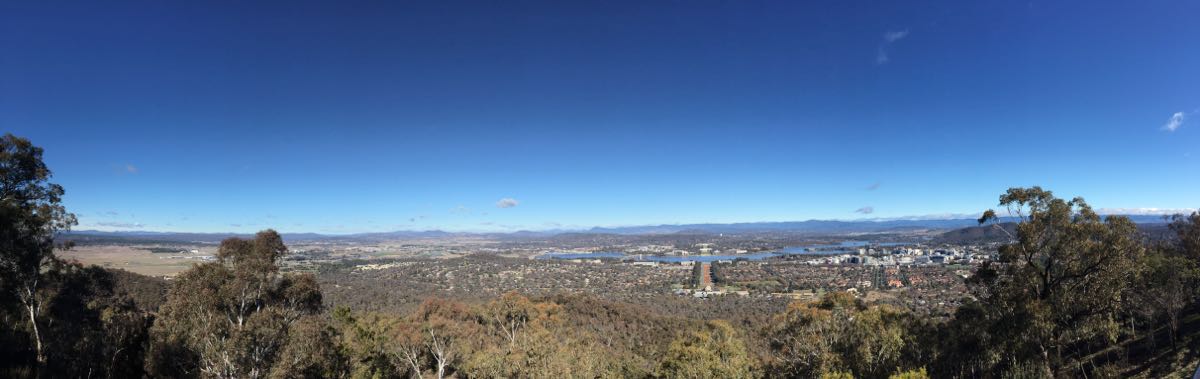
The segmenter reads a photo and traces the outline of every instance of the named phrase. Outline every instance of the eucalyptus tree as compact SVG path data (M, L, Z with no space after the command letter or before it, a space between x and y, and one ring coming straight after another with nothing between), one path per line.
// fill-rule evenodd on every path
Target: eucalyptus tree
M323 372L341 366L328 360L337 358L329 346L311 344L333 344L335 340L324 328L318 316L323 308L319 286L311 275L282 275L276 262L288 252L280 235L272 230L265 230L249 241L233 237L222 242L215 262L200 264L179 275L170 291L151 332L153 340L150 367L152 374L166 376L199 376L223 378L253 378L291 376L278 370L298 370ZM277 364L281 355L289 361L308 363L300 366ZM306 334L309 338L296 338Z
M26 139L6 134L0 138L0 288L19 302L34 347L37 366L44 366L47 361L43 322L44 315L42 297L38 295L47 283L45 276L58 261L54 254L55 245L54 238L57 233L67 230L77 222L75 217L60 203L65 192L62 186L49 182L52 174L42 160L43 149L34 145Z
M1165 321L1172 344L1176 341L1177 333L1180 328L1182 312L1189 306L1194 304L1200 294L1200 212L1187 215L1174 215L1170 220L1169 228L1174 234L1173 239L1156 247L1146 261L1146 269L1139 283L1140 287L1137 293L1143 315L1150 319L1149 325L1157 325L1156 321L1160 320ZM1147 335L1153 343L1154 335L1153 328Z
M771 358L769 374L774 377L819 377L844 373L861 378L884 378L900 369L917 369L920 362L915 358L917 345L912 314L888 305L869 305L845 292L831 292L815 302L791 304L787 311L777 316L768 329Z
M1200 261L1200 212L1194 212L1188 215L1178 214L1171 218L1170 229L1176 233L1177 241L1175 248L1178 254L1194 261Z
M333 309L332 317L339 331L340 342L338 345L347 357L350 378L365 378L394 377L393 373L400 374L407 365L411 377L419 378L424 366L424 341L418 331L412 331L400 315L374 313L356 314L347 307L340 306ZM411 366L406 360L410 350L416 358ZM402 347L398 341L399 337L405 337Z
M463 370L467 377L490 378L531 377L536 378L605 378L628 377L621 358L612 351L604 350L598 337L585 328L568 328L562 306L552 302L534 301L514 292L508 292L482 306L479 310L478 320L487 333L478 339L483 343L464 361Z
M1085 353L1074 347L1099 340L1114 343L1118 335L1118 314L1128 305L1134 281L1142 270L1140 262L1146 251L1138 236L1136 225L1124 216L1099 216L1082 198L1064 200L1039 187L1010 189L1000 197L999 204L1007 209L1008 215L1020 219L1012 243L999 247L999 261L984 265L971 280L990 329L1002 334L991 347L1006 352L991 370L1017 375L1056 377L1066 375ZM987 210L978 222L998 225L999 217L995 210Z
M432 298L423 302L412 316L412 321L418 324L425 342L425 346L433 360L435 373L437 378L443 378L471 352L472 344L480 334L480 327L475 315L467 305L454 301L436 298Z
M660 363L657 375L662 378L673 378L702 379L713 378L748 379L756 376L754 371L755 363L744 342L733 327L728 322L721 320L714 320L706 323L702 329L683 334L671 343Z

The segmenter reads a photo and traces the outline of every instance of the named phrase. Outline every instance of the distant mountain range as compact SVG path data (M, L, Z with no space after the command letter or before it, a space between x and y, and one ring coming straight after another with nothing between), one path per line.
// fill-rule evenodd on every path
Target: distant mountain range
M856 220L850 221L828 220L816 220L785 222L673 224L615 227L596 227L580 230L522 231L506 233L482 233L431 231L401 231L335 235L312 233L283 233L284 240L291 242L342 241L371 242L414 239L483 237L511 239L549 237L561 234L607 234L630 235L673 234L681 233L698 234L801 233L826 234L915 231L920 230L952 230L977 226L977 220L965 218L926 220ZM106 231L80 230L63 233L62 238L82 243L128 242L135 243L216 243L231 237L252 238L252 234L224 233L197 233L134 231ZM1134 215L1128 217L1140 224L1155 224L1164 222L1161 216ZM962 237L968 239L983 237L974 234L981 231L965 231ZM1005 218L1001 222L1011 222L1016 220Z
M765 222L718 224L714 223L700 224L612 227L608 228L602 227L591 228L587 232L606 234L667 234L683 232L726 233L798 232L807 233L843 233L893 231L928 229L949 229L977 225L977 219L946 219L944 220L907 220L861 221L816 220L785 222Z
M194 233L172 232L136 231L108 231L81 230L62 233L59 237L81 243L96 242L174 243L218 243L223 240L232 237L245 238L253 238L254 234L238 233ZM367 233L344 235L332 235L313 233L281 233L286 242L338 241L378 241L449 237L479 235L468 233L453 233L441 231L395 231L393 232Z

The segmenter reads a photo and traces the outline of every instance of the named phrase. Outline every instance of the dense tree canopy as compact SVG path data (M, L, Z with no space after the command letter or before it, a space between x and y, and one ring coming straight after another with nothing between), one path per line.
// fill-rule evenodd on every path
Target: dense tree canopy
M68 230L76 221L61 203L64 188L50 182L52 175L42 160L43 151L25 139L8 134L0 138L0 280L0 316L5 321L0 327L0 375L56 377L119 377L140 376L148 325L153 317L135 306L128 294L114 286L114 276L106 270L61 260L54 253L55 248L69 248L55 243L54 238L57 233Z
M182 274L176 279L151 333L153 340L149 370L151 374L171 377L200 376L226 378L301 377L296 372L321 372L336 368L337 364L327 361L334 358L333 337L328 336L320 316L322 305L319 287L311 275L279 275L277 262L287 251L279 234L267 229L251 240L231 238L222 242L215 262L198 265Z
M39 293L47 284L43 274L57 262L53 253L55 233L66 229L75 224L75 217L61 205L61 198L65 191L60 185L50 183L51 172L42 161L43 150L25 139L6 134L0 140L0 274L0 288L7 294L16 298L24 308L31 337L34 343L36 361L43 366L47 359L43 334L44 314L43 303Z
M734 328L726 322L719 320L707 322L704 328L686 333L672 342L661 362L658 374L661 378L680 379L696 379L713 378L746 379L754 377L754 363L744 343Z
M1066 201L1039 187L1011 189L1000 198L1000 204L1021 220L1017 227L1016 242L1001 247L999 260L980 269L975 278L979 300L985 305L982 316L1007 338L984 347L1005 351L1008 358L995 363L1003 371L1034 373L1048 377L1060 376L1073 369L1084 352L1072 349L1072 345L1100 340L1115 344L1119 327L1117 321L1120 311L1129 304L1132 284L1141 271L1146 249L1140 241L1136 227L1128 218L1120 216L1100 217L1081 197ZM995 212L988 210L980 223L997 220Z
M868 306L848 292L828 293L816 303L794 303L784 314L778 315L769 330L773 358L771 372L774 377L815 377L827 374L845 373L862 378L884 377L900 369L921 366L914 358L919 356L912 315L888 305Z

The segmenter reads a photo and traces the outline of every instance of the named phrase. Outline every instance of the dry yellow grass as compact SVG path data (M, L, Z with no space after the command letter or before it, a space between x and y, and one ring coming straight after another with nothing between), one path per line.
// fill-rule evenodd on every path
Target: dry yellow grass
M140 274L154 276L172 276L191 267L194 263L204 262L197 257L211 255L216 251L207 251L202 248L199 254L175 254L153 253L149 251L127 246L78 246L68 250L60 250L55 253L61 258L78 261L84 264L93 265L109 268L116 268Z

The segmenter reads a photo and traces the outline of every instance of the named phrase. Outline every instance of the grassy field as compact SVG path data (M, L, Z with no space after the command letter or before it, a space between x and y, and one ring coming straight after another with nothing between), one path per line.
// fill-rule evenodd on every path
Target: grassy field
M200 254L154 253L142 247L118 246L77 246L69 250L62 250L55 252L59 257L76 260L84 264L96 265L109 268L117 268L140 274L154 276L172 276L191 267L195 263L203 262L199 257L215 254L215 248L200 249Z

